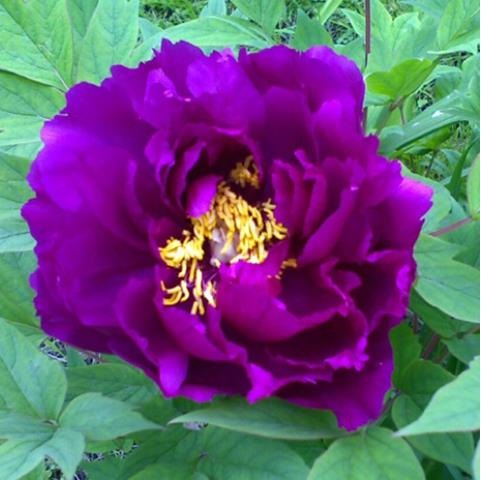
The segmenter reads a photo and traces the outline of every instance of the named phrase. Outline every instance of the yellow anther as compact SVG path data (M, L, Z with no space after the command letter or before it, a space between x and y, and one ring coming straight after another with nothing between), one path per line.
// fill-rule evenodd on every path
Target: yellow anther
M287 228L277 221L274 215L275 206L269 200L255 206L250 205L243 197L237 194L224 181L219 184L216 195L208 211L200 217L191 217L192 231L182 230L183 239L170 238L160 250L160 256L167 266L178 270L179 284L169 289L162 282L161 287L165 294L164 305L173 305L193 299L190 313L204 315L207 304L216 307L216 283L211 280L204 282L204 275L199 265L206 253L212 250L212 256L207 263L218 269L223 261L232 264L242 261L250 263L262 263L267 259L268 248L272 242L284 239L287 235ZM247 157L243 163L238 163L230 173L229 180L242 187L249 185L259 189L259 173L251 157ZM279 276L285 268L295 266L293 258L283 262Z

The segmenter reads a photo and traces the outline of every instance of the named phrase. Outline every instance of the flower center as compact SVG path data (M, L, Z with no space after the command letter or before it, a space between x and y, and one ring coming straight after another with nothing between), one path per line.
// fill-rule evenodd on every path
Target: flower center
M165 296L162 304L169 306L192 300L191 313L204 315L207 304L215 308L216 284L213 273L209 279L205 279L203 268L208 266L202 262L207 259L212 271L223 263L234 263L241 261L257 264L264 262L268 254L268 248L275 242L285 239L287 235L287 228L276 220L274 213L275 205L269 200L253 206L231 189L227 182L223 181L219 185L215 196L208 211L199 217L189 217L192 227L191 231L183 230L183 239L171 238L159 249L161 258L167 266L178 270L178 284L169 288L162 282L161 286ZM242 187L250 186L259 189L259 177L257 167L250 156L242 163L238 163L229 175L230 182ZM295 266L294 260L290 259L284 262L283 268Z

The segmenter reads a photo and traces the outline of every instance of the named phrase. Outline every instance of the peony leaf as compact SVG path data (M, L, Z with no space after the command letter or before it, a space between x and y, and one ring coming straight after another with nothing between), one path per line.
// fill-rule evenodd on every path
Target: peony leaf
M33 154L41 147L40 129L44 120L50 118L58 112L64 103L64 96L56 89L7 72L0 72L0 150L6 151L17 145L17 149L31 146L29 158L33 158Z
M64 428L56 428L33 418L12 414L5 414L0 411L0 438L8 440L0 445L0 478L4 479L15 480L22 478L42 463L45 457L50 457L59 467L67 478L73 478L84 452L84 437L78 432Z
M250 405L242 398L230 398L221 400L206 408L193 411L169 421L171 423L201 422L227 429L265 437L280 439L308 440L337 437L341 432L337 427L336 419L329 411L313 410L299 407L278 399L269 399Z
M469 364L474 358L480 354L480 334L473 334L471 335L467 335L462 338L455 338L448 340L444 340L444 341L450 353L455 357L465 364Z
M0 23L3 27L0 31L0 69L64 90L71 84L71 77L73 65L73 51L71 27L65 2L61 0L39 0L35 2L21 2L17 0L0 0Z
M82 41L76 77L76 81L87 81L98 83L109 74L111 65L126 63L137 41L139 29L138 24L138 0L100 0L89 22L85 36Z
M34 242L28 231L28 227L20 215L20 208L32 194L32 193L25 179L29 165L28 159L19 158L0 153L0 253L30 251L34 246Z
M0 316L14 324L28 327L28 329L35 328L38 330L38 321L35 315L32 301L33 299L33 291L30 287L28 281L29 274L34 270L36 263L33 252L10 252L0 254L0 283L2 287L0 290Z
M472 324L454 319L441 311L425 302L414 288L411 293L410 306L411 310L417 314L422 319L424 323L436 333L445 338L452 337L470 330Z
M285 444L274 440L258 438L224 430L208 427L199 431L190 431L174 425L170 431L153 434L148 441L143 443L127 457L118 480L132 479L165 478L183 480L189 478L219 480L235 479L258 480L304 480L308 472L308 468L298 454Z
M399 436L418 435L425 433L449 432L479 430L480 424L480 357L476 357L469 369L462 373L453 381L436 392L420 417L415 421L398 432Z
M472 433L466 432L458 432L456 433L443 433L422 435L408 438L409 443L415 448L427 456L435 460L448 464L456 465L468 473L471 473L470 460L473 456L474 446ZM407 395L402 395L396 399L392 409L392 417L398 429L402 429L407 425L414 421L422 414L423 410Z
M0 320L0 405L4 403L4 408L11 411L44 419L56 419L62 407L66 392L67 384L61 365L54 361L50 360L36 349L28 340L13 327L3 320Z
M445 9L438 25L437 36L438 49L435 53L451 53L459 51L467 51L476 54L479 41L479 11L480 9L479 0L450 0Z
M268 33L272 33L277 23L284 17L286 11L285 0L231 0L232 3L245 15L262 27Z
M295 48L299 50L305 50L315 45L324 45L333 46L333 42L330 35L320 23L318 20L312 19L301 10L299 10L298 13L296 29L291 44Z
M125 403L120 401L105 397L98 393L86 393L77 397L69 403L61 415L59 422L61 426L81 432L87 440L96 441L108 440L134 432L145 430L160 429L159 425L147 420Z
M418 265L418 280L415 286L416 290L425 301L457 319L475 323L479 323L479 271L471 266L456 261L451 258L461 249L457 245L449 243L424 234L420 238L415 249L415 255Z
M307 480L330 480L336 478L347 480L425 480L424 473L418 461L409 445L401 439L394 437L390 430L377 427L373 427L349 437L337 440L331 445L327 451L316 460Z
M402 323L390 332L390 337L393 349L394 369L392 379L392 384L398 388L404 376L406 368L413 362L418 359L421 351L421 347L418 336L414 334L411 328L406 323Z
M326 0L320 9L318 15L319 22L324 25L327 21L335 12L342 2L342 0Z
M74 53L75 59L74 64L78 66L78 59L82 42L85 37L88 27L97 5L98 0L66 0L67 7L72 26L74 46Z
M376 94L384 95L393 100L401 99L410 95L420 87L427 79L435 67L435 63L429 60L408 59L395 66L390 71L375 72L368 76L366 80L367 86L370 91Z
M141 372L129 366L120 364L103 364L70 368L66 370L68 381L68 399L72 399L89 391L97 392L114 399L123 401L134 406L140 406L144 404L159 391L150 379Z

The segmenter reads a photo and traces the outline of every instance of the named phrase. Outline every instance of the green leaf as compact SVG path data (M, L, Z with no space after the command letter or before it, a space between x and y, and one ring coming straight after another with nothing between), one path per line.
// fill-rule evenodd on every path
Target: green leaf
M398 434L402 436L417 435L425 433L468 431L480 429L480 357L477 357L471 364L469 369L460 374L455 380L441 388L435 393L421 416L414 422L399 431Z
M433 191L432 204L432 208L427 213L425 217L425 222L423 226L423 232L432 232L438 229L442 220L450 213L452 206L452 198L450 193L445 186L438 182L428 178L415 174L402 165L402 171L405 176L413 179L432 187Z
M0 319L0 404L3 403L7 409L23 414L30 415L44 419L56 419L63 404L67 385L62 367L56 362L50 360L36 349L28 340L13 327L4 321Z
M308 17L302 10L298 10L297 23L293 38L290 45L299 50L305 50L316 45L327 45L332 47L333 45L332 39L330 35L320 23L319 21Z
M366 81L368 89L374 93L387 96L394 100L405 98L413 93L422 85L432 72L436 64L429 60L408 59L398 64L388 71L373 73L367 77Z
M319 21L323 26L327 21L335 12L343 0L326 0L322 6L319 11L318 16Z
M34 327L38 326L38 322L36 318L32 302L33 296L33 292L28 283L28 275L35 269L36 261L33 252L27 251L25 252L16 252L0 253L0 283L2 287L0 290L0 316L15 324L26 325Z
M456 336L457 334L468 331L471 327L471 324L454 319L424 301L420 295L413 289L411 294L410 305L411 310L417 314L422 319L424 323L436 333L445 338Z
M404 148L423 137L432 133L444 127L458 122L471 120L471 113L461 107L463 100L463 95L456 91L446 97L436 102L402 127L400 126L391 126L384 129L381 136L381 143L380 150L382 154L392 157L396 151Z
M80 433L64 428L53 429L47 426L44 434L40 433L37 438L32 436L10 440L0 445L0 478L14 480L22 478L34 469L43 461L45 457L49 457L59 466L66 478L72 479L84 453L84 439Z
M458 466L466 472L470 474L470 459L472 458L474 446L472 434L464 432L456 433L444 433L423 435L407 438L412 446L427 456L441 462ZM402 429L407 425L414 421L422 414L423 410L409 396L403 395L396 399L392 409L392 417L398 429Z
M73 64L73 49L71 28L65 2L60 0L42 0L27 2L20 2L16 0L0 0L0 23L2 27L0 34L0 69L61 89L66 89L71 83L71 76Z
M424 409L435 392L443 386L455 379L454 376L449 372L433 362L425 360L418 360L409 366L403 379L400 388L401 391L411 397L418 407Z
M354 480L425 480L424 473L416 457L406 442L393 436L393 432L383 428L371 427L350 437L337 440L329 448L326 452L316 460L307 480L329 480L333 479Z
M265 437L283 439L307 440L336 437L340 434L335 418L331 412L302 408L281 400L275 399L265 400L250 406L244 399L235 398L221 400L207 408L193 411L174 419L170 423L202 422L223 428Z
M233 47L241 45L257 48L263 48L267 46L268 42L266 36L262 30L250 22L245 20L228 16L208 16L194 20L169 28L163 32L163 37L168 39L174 42L184 40L202 47Z
M72 399L80 395L90 391L100 393L108 397L126 402L134 406L141 406L150 400L158 391L156 387L150 379L141 372L127 365L115 364L101 364L97 365L76 367L67 369L68 389L68 398Z
M480 441L479 441L476 448L472 464L472 467L474 480L480 480Z
M34 242L30 235L26 224L20 215L20 209L32 194L26 180L26 176L29 166L29 161L26 159L19 158L0 153L0 253L31 250L34 246Z
M262 27L268 33L272 33L276 25L284 16L286 11L285 0L231 0L232 2L242 13Z
M403 323L390 331L390 338L393 349L394 367L392 379L392 384L398 388L401 382L404 377L406 368L412 363L420 357L421 347L418 337L413 332L409 325Z
M437 34L438 52L443 53L450 53L458 51L467 51L472 53L476 53L479 40L479 11L480 9L479 0L450 0L447 5L444 11L438 26Z
M28 158L33 158L36 151L41 147L40 132L43 121L55 115L64 105L64 96L56 89L7 72L0 72L0 149L5 151L15 147L17 149L31 146Z
M148 38L135 49L127 62L128 66L135 66L139 62L151 58L153 49L158 47L163 39L168 39L173 42L184 40L199 46L213 48L236 47L241 45L256 48L264 48L269 45L266 34L256 25L246 20L229 16L204 16L195 20L171 27Z
M478 270L468 265L452 260L452 256L457 252L458 245L451 244L430 236L422 234L415 248L415 255L418 265L418 280L415 286L416 290L425 301L457 319L475 323L479 323L479 310L480 306L479 291L480 276Z
M209 0L206 6L202 10L199 17L212 16L223 16L227 14L226 0Z
M99 441L112 439L124 435L142 430L148 430L161 428L158 425L143 418L140 414L136 412L127 404L120 401L105 397L97 393L85 393L71 401L61 415L59 422L61 426L81 432L87 440Z
M138 34L138 0L100 0L90 20L85 36L82 41L77 71L77 81L87 81L98 83L110 74L110 69L112 65L125 63L137 42Z
M72 27L74 44L75 46L75 54L78 54L83 40L84 39L90 22L99 0L66 0L67 7Z
M169 478L183 480L189 478L204 480L244 479L249 480L304 480L309 472L303 460L293 450L283 443L277 441L249 436L229 431L209 427L199 431L191 431L172 426L174 430L153 435L147 444L143 443L126 459L124 470L125 474L120 477L121 480L146 469L146 478L150 478L154 471L163 472L162 467L154 467L150 465L159 464L168 466L171 476L155 478ZM135 478L140 479L144 477L138 473ZM139 465L143 466L138 470Z
M467 188L468 206L470 214L473 218L478 220L480 215L480 156L477 156L473 163L468 177L467 184Z
M480 354L480 334L471 334L473 335L468 335L462 338L456 338L448 340L443 340L452 355L457 358L462 362L468 365L474 358Z

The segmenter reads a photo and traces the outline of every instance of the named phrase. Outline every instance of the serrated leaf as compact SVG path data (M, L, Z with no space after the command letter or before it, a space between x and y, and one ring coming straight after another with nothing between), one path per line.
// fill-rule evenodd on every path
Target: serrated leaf
M82 42L85 37L89 24L98 2L98 0L66 0L67 7L72 27L75 50L75 56L78 56Z
M412 94L422 85L432 72L436 64L429 60L409 59L400 63L387 72L374 72L366 78L367 87L371 92L386 96L393 100L404 98Z
M279 21L284 17L286 9L284 0L230 0L244 15L253 20L267 32L272 33L274 28Z
M112 65L125 63L137 42L138 34L138 0L100 0L91 18L84 38L82 42L77 70L76 81L88 81L97 83L110 74L110 69Z
M30 162L26 159L14 157L0 153L0 253L31 250L34 246L34 242L28 231L27 225L20 215L20 208L28 199L32 194L26 180L26 176Z
M30 415L44 419L56 419L62 407L66 391L66 380L61 366L56 362L50 360L36 349L24 336L6 322L0 319L0 404L3 400L6 409L22 414Z
M446 433L421 435L407 438L412 446L427 456L438 461L448 464L456 465L468 473L471 473L470 460L473 455L474 444L472 434L464 432ZM397 398L392 408L392 417L398 429L402 429L407 425L414 421L422 414L423 410L409 396L403 395Z
M108 397L126 402L134 406L141 406L150 400L158 391L158 390L151 380L142 373L127 365L113 364L98 364L100 365L85 366L70 368L66 371L68 382L68 397L70 400L80 395L90 391L100 393Z
M392 384L398 388L405 374L405 371L409 365L419 358L419 355L421 351L421 346L418 338L413 332L409 325L403 323L390 331L390 338L393 349L394 367L392 378Z
M298 10L298 13L296 27L291 44L293 47L299 50L305 50L316 45L324 45L333 46L333 42L330 35L320 23L319 21L308 17L302 10Z
M417 420L398 432L400 436L418 435L426 433L466 431L478 430L480 426L480 357L477 357L470 365L469 369L460 374L455 380L441 388L436 392L422 414Z
M307 409L299 407L278 399L269 399L250 405L244 400L239 398L222 399L208 408L193 411L169 421L172 423L201 422L224 428L250 434L272 438L283 439L307 440L336 437L340 434L335 418L331 412Z
M418 280L415 286L416 290L425 301L457 319L475 323L479 323L479 313L480 305L479 294L480 275L478 270L468 265L456 261L451 258L458 252L458 246L424 234L420 238L415 249L415 256L418 266Z
M16 439L0 444L0 479L16 480L22 478L38 466L46 457L50 457L59 467L68 479L72 479L81 460L84 452L84 439L80 433L67 429L59 428L51 429L44 436L37 439Z
M477 156L473 163L471 167L470 173L468 177L467 184L467 188L468 208L471 216L475 219L479 219L480 211L480 156Z
M58 0L41 0L34 2L20 2L16 0L0 0L0 23L2 27L0 34L0 69L8 71L33 80L65 90L71 82L73 51L70 23L66 9L65 2Z
M347 480L425 480L424 473L411 448L401 439L394 437L391 431L383 428L371 427L352 436L335 441L324 454L316 460L307 480L330 480L336 478Z
M132 410L130 406L123 402L105 397L97 393L84 393L70 402L61 415L59 422L61 426L81 432L87 440L97 441L108 440L134 432L144 430L159 429L158 425L145 419L138 413Z

